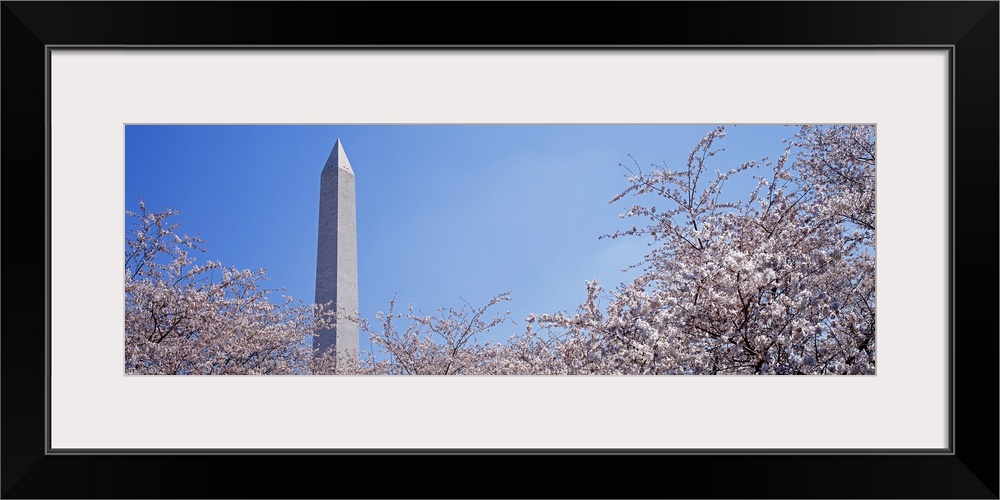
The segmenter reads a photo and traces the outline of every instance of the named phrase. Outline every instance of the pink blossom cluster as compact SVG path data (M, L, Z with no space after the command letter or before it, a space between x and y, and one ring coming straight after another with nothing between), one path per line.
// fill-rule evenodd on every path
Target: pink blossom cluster
M178 214L176 210L150 212L140 200L140 213L126 212L134 222L126 240L125 264L125 371L130 374L290 374L309 373L311 349L306 341L317 326L328 324L332 315L321 307L306 305L289 297L283 297L283 302L276 303L269 297L274 291L260 286L266 278L264 270L241 270L225 267L219 262L207 261L202 265L196 264L192 252L204 252L201 238L177 234L178 224L170 224L169 218Z

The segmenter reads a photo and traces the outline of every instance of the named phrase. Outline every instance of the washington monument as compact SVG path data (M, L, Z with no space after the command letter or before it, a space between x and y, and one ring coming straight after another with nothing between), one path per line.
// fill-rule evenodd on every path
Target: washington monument
M338 315L335 329L316 330L313 339L314 354L335 350L338 359L357 359L359 350L359 333L358 324L340 316L347 314L353 317L358 313L358 282L355 184L355 175L341 143L338 138L325 164L321 174L315 302L321 304L332 301Z

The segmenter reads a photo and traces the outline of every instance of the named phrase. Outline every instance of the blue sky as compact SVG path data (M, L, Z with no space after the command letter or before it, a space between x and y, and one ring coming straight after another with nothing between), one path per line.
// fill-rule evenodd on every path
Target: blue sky
M585 281L596 278L609 289L635 275L620 269L640 261L648 246L637 238L601 239L597 237L641 222L617 216L636 201L628 197L610 206L608 201L628 186L620 163L631 164L630 153L644 168L653 162L683 169L689 152L713 125L207 125L127 125L125 131L125 209L136 211L141 196L150 210L159 211L169 207L179 210L180 233L201 234L208 252L197 256L239 268L266 268L270 287L285 287L288 294L312 303L314 291L320 172L337 138L341 140L356 175L360 310L370 320L396 296L398 312L408 305L429 314L439 307L461 307L464 300L478 307L498 292L513 291L513 301L500 304L494 312L512 311L510 318L518 323L502 326L491 339L502 340L523 330L525 316L574 309L585 298ZM727 170L748 160L779 156L795 127L742 125L727 128L727 137L717 144L727 150L715 157L709 167ZM743 196L754 184L747 174L738 182L727 182L726 194Z

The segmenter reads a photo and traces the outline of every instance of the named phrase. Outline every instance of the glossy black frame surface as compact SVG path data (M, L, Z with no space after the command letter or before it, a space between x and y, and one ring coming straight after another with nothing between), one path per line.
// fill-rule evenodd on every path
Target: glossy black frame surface
M998 334L997 303L998 157L1000 6L997 2L674 2L556 3L548 10L538 3L104 2L4 2L0 10L2 101L5 242L1 250L9 268L2 341L2 494L4 498L171 498L442 497L929 498L998 498ZM48 449L46 362L48 330L49 241L47 64L49 47L119 47L124 45L165 47L454 46L477 50L483 46L589 46L613 50L617 47L775 47L820 50L824 47L945 47L951 50L953 159L951 168L952 398L952 446L946 452L910 453L833 452L687 453L461 450L384 451L356 450L353 454L220 452L61 453ZM46 270L44 277L11 275L19 269ZM456 475L482 486L470 490Z

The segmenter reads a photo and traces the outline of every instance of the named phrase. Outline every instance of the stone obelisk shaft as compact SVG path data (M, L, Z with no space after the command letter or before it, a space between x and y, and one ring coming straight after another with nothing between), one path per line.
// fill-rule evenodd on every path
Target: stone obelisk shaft
M359 347L359 331L356 323L342 317L345 313L355 318L358 313L358 292L355 176L342 145L338 138L322 171L321 177L315 302L319 305L332 301L339 315L334 330L317 330L313 340L314 352L319 353L335 350L339 359L358 359Z

